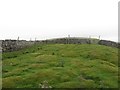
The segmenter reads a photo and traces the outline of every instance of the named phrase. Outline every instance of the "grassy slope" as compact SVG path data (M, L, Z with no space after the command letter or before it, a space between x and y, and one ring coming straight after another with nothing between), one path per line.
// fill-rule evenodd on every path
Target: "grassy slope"
M41 83L46 80L51 87L56 88L88 88L92 87L97 88L103 87L104 88L108 87L112 88L117 87L118 83L118 53L117 48L113 48L105 46L99 45L91 45L85 44L81 45L75 44L66 45L62 44L51 44L49 45L37 45L30 48L19 51L6 53L3 54L3 87L27 88L30 87L30 88L34 87L38 88L40 83Z

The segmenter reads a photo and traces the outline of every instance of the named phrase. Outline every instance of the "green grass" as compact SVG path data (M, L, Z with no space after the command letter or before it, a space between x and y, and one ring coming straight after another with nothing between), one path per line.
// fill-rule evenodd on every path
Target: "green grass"
M2 77L3 84L3 88L39 88L39 84L45 82L43 81L47 81L49 85L53 88L117 88L118 86L118 49L116 48L109 47L100 45L84 44L81 45L77 44L46 44L42 45L35 45L31 47L17 51L13 52L3 53L3 79Z

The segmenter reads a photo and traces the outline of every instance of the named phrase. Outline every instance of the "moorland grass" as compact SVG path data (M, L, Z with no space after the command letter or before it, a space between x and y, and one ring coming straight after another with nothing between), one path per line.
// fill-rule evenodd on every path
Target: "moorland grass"
M2 77L3 84L3 88L39 88L39 84L43 83L46 80L51 87L52 85L52 88L117 88L118 86L118 49L101 45L85 44L46 44L42 45L35 45L28 48L17 51L11 52L3 53L3 62L2 60L3 66L2 74L3 78Z

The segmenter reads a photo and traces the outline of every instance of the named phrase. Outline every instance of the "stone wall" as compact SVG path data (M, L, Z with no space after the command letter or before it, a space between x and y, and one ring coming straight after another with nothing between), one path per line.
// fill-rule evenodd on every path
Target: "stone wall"
M34 44L97 44L109 46L114 47L118 47L118 43L112 41L102 40L95 39L83 38L59 38L55 39L44 40L38 41L33 41L19 40L1 40L0 43L2 47L2 51L5 52L9 52L19 50L23 48L28 47Z
M44 43L49 44L90 44L90 43L94 44L98 44L99 40L98 39L94 39L82 38L59 38L55 39L50 39L48 40L36 41L36 43L46 44Z
M9 52L19 50L23 48L27 47L34 44L34 42L23 40L2 40L2 51L5 52Z
M103 45L109 46L112 47L117 47L118 48L120 44L112 41L102 40L101 39L98 43L98 44Z

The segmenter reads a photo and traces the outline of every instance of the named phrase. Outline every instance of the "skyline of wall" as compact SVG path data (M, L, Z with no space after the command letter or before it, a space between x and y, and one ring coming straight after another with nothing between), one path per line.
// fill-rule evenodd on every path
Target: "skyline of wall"
M118 47L118 43L111 41L102 40L90 38L77 38L73 37L75 38L60 38L45 40L39 40L33 41L19 40L9 40L11 39L7 40L1 40L2 44L1 42L2 51L5 52L10 52L20 50L20 49L28 47L35 44L97 44L109 46L114 47Z

